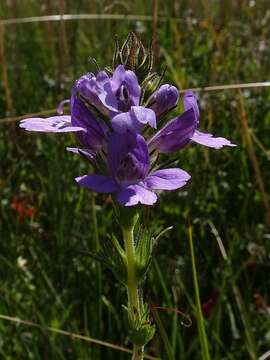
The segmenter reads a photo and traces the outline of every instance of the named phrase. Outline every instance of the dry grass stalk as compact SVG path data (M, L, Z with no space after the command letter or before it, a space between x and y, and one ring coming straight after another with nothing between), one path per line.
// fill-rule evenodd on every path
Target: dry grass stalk
M4 26L0 24L0 61L2 72L1 70L1 75L3 83L3 87L5 96L6 104L6 112L10 115L12 112L12 101L9 84L8 77L8 71L7 64L5 56L5 31Z
M65 0L59 0L59 9L61 18L60 22L59 35L59 66L58 73L59 79L59 83L60 85L62 81L62 77L64 73L68 51L67 50L67 42L66 31L65 22L63 18L63 16L65 13L66 3L65 5Z
M128 353L132 353L133 352L129 349L110 343L79 334L74 333L57 328L50 327L35 323L31 321L27 320L23 320L19 318L0 314L0 319L32 327L37 328L41 330L70 337L73 340L77 339L80 340L107 347L116 350ZM144 355L145 360L146 359L155 360L160 360L159 358L152 356L148 355Z
M255 174L256 182L258 186L260 193L261 191L263 205L265 209L266 213L266 221L269 226L270 224L270 211L269 198L267 193L265 187L262 174L258 160L255 152L251 135L248 123L248 118L246 110L242 93L239 91L238 101L239 105L239 114L242 130L243 137L245 142L248 154L250 160Z
M51 51L53 50L53 32L54 30L51 22L47 22L46 24L48 39L48 44ZM52 12L52 4L51 0L47 0L46 3L46 10L47 14L51 14Z
M154 58L157 58L157 49L158 51L157 44L158 44L157 37L157 31L158 17L158 13L159 1L157 0L153 0L153 7L152 18L153 16L152 23L152 44L153 48Z

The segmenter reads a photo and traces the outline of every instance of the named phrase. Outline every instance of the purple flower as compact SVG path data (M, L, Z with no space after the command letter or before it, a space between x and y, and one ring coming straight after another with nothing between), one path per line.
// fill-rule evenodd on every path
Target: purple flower
M114 106L116 106L114 95L112 92L112 90L109 77L105 71L100 71L96 76L90 73L84 75L78 79L75 83L73 91L77 91L87 102L93 106L103 114L108 116L111 113L109 112L114 110Z
M196 95L190 91L187 91L184 96L184 106L185 110L183 114L170 121L149 140L148 145L151 150L156 150L160 152L167 153L178 151L191 141L195 142L208 147L219 149L225 146L237 146L226 139L221 137L215 137L211 134L204 133L197 130L200 115Z
M111 78L103 71L99 72L96 77L94 75L90 74L82 76L75 84L76 91L80 93L86 101L87 101L103 114L109 116L112 120L112 125L115 131L122 133L128 129L137 132L147 123L154 128L156 127L156 119L154 111L141 106L139 106L141 91L136 74L129 70L126 71L123 65L119 65L115 70Z
M157 117L161 116L177 105L179 98L179 92L177 88L173 86L168 84L164 84L151 96L150 103L150 107L155 113Z
M57 111L62 114L64 105L70 102L71 117L61 116L45 119L37 118L27 119L19 125L29 131L58 132L70 132L74 131L78 132L77 137L83 147L91 151L98 151L106 146L109 128L110 126L117 132L122 133L128 130L139 132L147 124L156 129L156 116L153 110L139 105L141 90L136 75L132 71L124 69L123 65L119 65L114 72L111 78L104 71L100 71L95 77L93 74L87 74L78 79L75 83L72 92L71 99L62 101L58 106ZM107 125L98 115L93 113L91 107L96 108L102 116L108 116L111 120L111 124Z
M130 110L131 106L138 106L140 101L141 89L139 85L138 80L135 73L129 70L126 71L123 65L119 65L114 72L111 81L111 85L112 91L115 97L115 100L117 112L126 112Z
M107 115L109 114L112 116L120 112L128 112L132 106L138 106L140 100L141 90L135 73L129 70L126 71L123 65L119 65L115 70L111 78L103 71L99 72L96 76L89 74L82 76L76 83L76 87L81 95L101 112Z
M154 168L156 152L168 153L180 150L191 141L210 147L219 148L226 146L235 146L229 140L206 133L197 130L200 116L197 98L191 91L186 92L183 99L185 112L173 119L148 139L144 138L140 133L147 134L143 129L147 124L155 130L157 126L156 119L165 114L178 103L178 90L174 87L166 84L160 87L148 101L149 107L140 106L141 90L136 75L130 70L126 71L122 65L118 65L111 78L103 70L96 75L88 74L83 76L74 83L70 100L65 100L59 104L58 110L62 115L64 104L70 103L71 116L64 115L51 117L46 119L33 118L22 120L19 126L29 131L52 132L74 132L83 148L69 147L67 151L82 155L90 161L96 170L101 168L100 173L84 175L76 178L77 183L90 190L103 193L115 193L117 201L124 206L131 206L139 204L152 205L157 201L156 190L172 190L180 188L190 179L190 175L183 170L175 168L165 169Z
M108 177L101 174L92 174L86 175L76 178L76 181L82 186L90 190L103 193L116 193L117 199L119 203L125 206L132 206L139 203L147 205L153 205L157 200L157 196L153 190L173 190L184 186L190 178L190 175L183 170L174 168L170 169L154 170L150 170L150 159L147 144L143 137L140 134L129 131L124 134L113 133L109 139L108 148Z

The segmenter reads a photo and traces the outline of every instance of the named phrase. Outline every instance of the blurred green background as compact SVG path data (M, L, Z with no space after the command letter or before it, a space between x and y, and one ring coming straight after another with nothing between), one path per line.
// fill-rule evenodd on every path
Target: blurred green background
M270 9L268 0L169 0L165 1L41 0L0 0L0 20L60 14L107 14L108 19L53 21L0 25L0 285L0 314L16 317L43 325L67 330L128 347L127 326L121 305L126 302L125 289L118 285L110 272L103 268L100 275L98 265L90 258L82 255L82 250L95 250L93 218L93 208L97 215L100 242L114 230L120 234L112 213L111 205L106 196L95 196L75 186L74 177L87 172L88 164L75 155L66 153L65 147L75 145L76 139L68 135L29 134L19 130L15 116L54 109L60 100L69 97L72 82L85 72L96 70L91 58L95 58L102 68L111 63L115 33L123 40L132 29L147 43L153 35L156 42L156 69L160 71L167 65L165 80L183 89L203 86L268 81L270 76ZM145 299L151 304L178 309L191 317L193 324L189 328L183 325L184 318L172 311L158 311L157 335L148 346L147 352L162 359L201 359L199 340L194 309L194 295L187 232L188 222L192 224L202 303L210 346L211 359L224 360L257 359L270 348L270 298L269 294L270 214L268 191L270 183L270 88L199 92L201 111L201 129L230 139L239 146L233 149L211 150L193 145L179 153L179 166L192 174L192 182L183 190L163 194L154 209L146 211L143 221L155 234L168 225L175 228L160 240L149 277L145 285ZM128 354L24 325L0 320L0 359L129 359ZM109 18L118 14L134 15L134 20ZM221 242L226 249L228 261L222 255Z

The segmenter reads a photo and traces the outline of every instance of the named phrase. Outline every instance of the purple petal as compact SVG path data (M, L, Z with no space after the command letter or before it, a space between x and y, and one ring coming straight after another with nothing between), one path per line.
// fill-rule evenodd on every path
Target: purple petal
M125 79L125 75L126 73L125 69L123 65L118 65L116 69L114 70L113 75L111 80L112 88L113 92L116 92L122 84L123 83Z
M78 78L80 79L77 79L73 87L73 94L76 95L78 91L82 96L88 100L94 105L97 100L96 94L93 94L92 87L91 89L90 82L94 75L90 73L88 73ZM71 100L71 104L72 106L72 102Z
M186 184L187 182L191 177L188 173L183 170L175 168L172 168L168 169L164 169L155 171L150 175L146 178L144 182L149 189L156 190L172 190L180 188Z
M125 82L128 89L130 98L132 102L132 105L136 106L139 105L141 89L139 85L138 80L134 72L133 72L129 70L127 72L126 70Z
M103 105L104 106L113 113L119 112L118 111L117 107L118 105L117 100L114 93L113 93L110 82L108 82L104 84L103 91L100 91L98 96L100 100Z
M94 175L85 175L75 178L76 182L81 186L86 188L92 191L100 193L112 193L118 191L119 191L119 185L113 180L107 177L106 176L93 174Z
M138 124L135 118L135 123L131 116L130 112L123 112L121 113L116 115L112 118L111 123L112 126L115 131L120 134L121 133L122 134L126 132L128 130L133 131L137 131Z
M132 132L128 131L124 134L113 133L110 138L108 142L108 166L111 174L114 178L117 177L117 172L122 166L128 156L133 158L136 163L136 172L140 173L138 179L143 179L149 171L149 165L150 163L148 149L147 145L143 137L139 134Z
M148 144L150 151L157 149L159 151L164 153L168 153L177 151L184 147L190 140L194 133L197 126L197 120L193 109L191 108L179 116L172 120L168 123L151 138Z
M145 108L141 106L133 106L129 112L123 112L119 114L115 115L111 121L112 126L115 131L119 133L123 133L128 130L132 131L139 132L143 126L143 125L148 124L152 127L156 128L156 117L154 111L150 109Z
M74 84L75 93L76 95L77 90L89 103L95 107L102 113L109 116L109 111L116 111L117 106L117 102L115 97L112 91L109 78L107 74L103 71L98 73L96 77L92 74L88 74L84 75L76 81L75 86Z
M136 76L135 73L129 70L126 71L123 65L119 65L115 70L112 77L111 82L112 89L115 94L118 91L122 85L126 86L132 105L136 105L135 106L139 104L141 90Z
M117 199L120 204L121 204L125 206L133 206L138 204L139 203L146 205L153 205L157 200L157 195L151 191L147 189L141 184L136 184L134 185L130 185L117 194Z
M156 122L156 117L155 112L151 109L140 106L132 106L130 112L138 122L139 123L143 125L145 125L147 124L153 128L157 129L155 128L157 127Z
M161 116L163 114L172 108L177 105L179 98L179 92L177 88L168 84L164 84L152 95L151 99L151 103L152 103L151 107L155 112L157 117Z
M92 93L93 95L91 96L95 96L98 98L97 105L93 104L94 105L102 112L104 112L104 107L114 111L117 106L117 102L112 90L109 77L105 71L101 71L97 73L96 77L93 76L89 82L89 89ZM106 115L109 112L105 111ZM100 104L98 104L99 100ZM100 107L101 104L101 109Z
M97 75L94 83L94 77L93 80L93 87L96 91L97 95L104 106L108 109L113 112L116 112L118 103L113 91L111 81L109 77L105 71L100 71Z
M225 138L221 137L214 137L212 134L200 132L201 131L195 131L195 132L191 138L191 140L202 145L212 148L219 149L223 147L224 146L228 146L233 147L237 146Z
M191 91L186 91L184 95L183 101L184 103L184 108L185 110L189 110L191 108L193 109L195 114L197 123L199 122L200 117L200 113L198 103L198 99L196 95Z
M100 86L101 86L108 82L109 81L109 77L105 71L101 71L99 72L98 72L96 76L96 80L99 85Z
M95 117L89 109L79 97L73 93L71 103L71 119L72 125L82 127L87 130L86 132L77 134L77 137L84 147L96 151L100 150L106 142L107 135L106 134L107 129L104 123L101 119L96 119Z
M69 152L71 152L76 154L83 155L89 159L92 160L94 159L96 154L94 152L87 149L83 149L77 148L68 147L65 149Z
M71 117L66 115L61 115L63 116L55 116L44 119L45 118L33 118L25 119L21 121L19 126L24 129L28 131L43 132L71 132L86 131L84 127L80 126L73 126L71 123Z

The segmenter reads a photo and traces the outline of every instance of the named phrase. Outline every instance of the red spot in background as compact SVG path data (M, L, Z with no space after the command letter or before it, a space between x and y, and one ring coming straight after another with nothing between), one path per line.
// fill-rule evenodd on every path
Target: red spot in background
M205 317L209 317L211 314L214 308L217 303L219 295L218 292L214 292L208 300L202 304L202 310L203 314Z
M37 211L36 207L32 206L28 200L24 199L20 199L16 197L12 198L10 205L12 209L17 215L17 217L19 221L23 221L27 218L33 218L35 215Z

